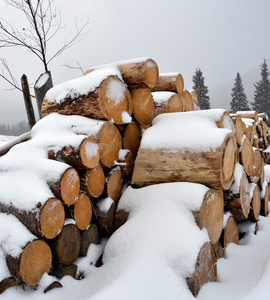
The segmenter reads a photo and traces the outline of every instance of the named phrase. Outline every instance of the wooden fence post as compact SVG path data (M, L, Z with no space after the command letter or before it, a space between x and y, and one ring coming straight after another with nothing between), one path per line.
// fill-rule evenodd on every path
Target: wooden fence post
M21 78L21 84L23 92L25 104L28 120L29 125L30 129L34 126L36 122L33 108L31 100L31 97L27 77L24 73L23 76Z

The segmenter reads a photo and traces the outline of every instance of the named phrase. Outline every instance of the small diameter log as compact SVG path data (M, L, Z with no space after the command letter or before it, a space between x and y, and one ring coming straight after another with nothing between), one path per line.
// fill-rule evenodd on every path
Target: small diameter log
M238 226L236 221L233 216L228 213L228 216L225 215L224 221L224 227L220 238L220 242L221 246L225 249L229 243L233 243L238 244L239 238Z
M150 89L144 88L146 89L139 89L133 90L131 94L132 100L133 110L133 114L136 120L139 124L147 125L151 124L153 119L155 115L155 106L153 97L151 93Z
M210 242L214 245L219 239L222 231L223 225L223 216L224 212L223 195L222 191L215 190L210 188L206 193L203 200L199 211L193 213L195 220L197 224L200 229L205 228L207 230Z
M50 198L42 205L37 202L36 207L31 210L25 210L17 208L11 204L7 205L3 203L0 203L0 212L11 214L17 217L18 220L30 231L34 234L48 239L53 239L58 235L62 228L64 224L65 216L65 212L64 207L60 200L54 198Z
M87 253L90 246L92 244L98 245L100 242L100 237L98 229L96 225L92 223L86 230L82 231L81 232L81 244L79 256L87 256Z
M133 158L134 161L135 159L140 145L141 135L141 131L139 126L136 122L132 122L128 124L125 130L123 138L123 149L127 149L131 151Z
M61 288L63 287L61 283L57 281L55 281L49 285L45 290L44 288L44 294L45 294L50 291L56 288Z
M132 110L131 98L130 93L125 84L115 75L104 75L104 78L101 82L99 78L102 74L102 70L97 70L85 76L66 82L61 85L51 88L46 94L42 106L42 115L43 117L53 112L65 115L79 115L88 117L99 120L113 120L114 123L119 124L125 123L123 116L123 114L131 116ZM79 87L83 85L85 87L83 93ZM94 86L91 85L93 81Z
M184 90L182 95L184 96L185 100L185 102L183 106L184 106L184 111L194 111L194 103L191 95L189 91L188 90Z
M81 243L81 238L80 231L76 225L74 224L68 224L63 227L63 228L61 232L54 243L53 242L52 248L55 254L55 260L65 265L71 265L78 257L80 249Z
M215 253L216 260L221 259L219 258L224 258L225 256L225 251L220 242L218 240L218 242L213 245L212 245L214 253Z
M203 184L218 189L228 189L231 185L234 179L234 170L237 159L237 152L235 140L233 134L229 133L224 140L221 146L214 151L189 152L187 151L171 152L160 149L154 149L140 148L137 157L133 173L131 184L135 184L141 187L153 184L169 182L179 182L183 181Z
M261 208L260 215L264 216L266 217L268 213L268 209L269 195L269 186L266 181L265 181L262 186L261 195Z
M163 91L167 91L177 93L180 95L182 94L184 87L184 80L181 74L177 73L173 73L169 74L160 74L157 84L151 89L152 92Z
M103 192L105 185L105 176L103 168L99 165L93 169L82 172L80 178L81 176L81 187L84 192L89 196L87 197L92 197L96 198L100 196Z
M229 190L225 192L226 204L225 208L230 212L237 221L239 221L247 219L250 211L250 188L248 179L246 174L244 171L242 166L238 163L237 165L236 163L235 174L235 180Z
M258 118L262 118L264 122L265 121L268 121L268 115L265 113L258 113Z
M237 114L236 115L241 117L242 118L249 118L255 120L257 123L258 119L258 113L255 111L239 111L235 113Z
M184 105L185 101L184 97L172 92L153 92L152 95L154 100L155 106L155 116L156 116L162 113L179 112L183 112L184 110Z
M116 207L116 203L110 198L106 198L101 200L95 205L95 217L96 221L95 222L98 227L100 234L106 236L111 236L114 231L114 216Z
M65 276L70 276L75 279L76 279L77 269L78 269L77 265L73 264L67 266L60 263L55 263L53 267L53 275L57 277L58 279L62 279Z
M116 167L112 169L106 169L105 172L105 185L104 190L101 196L101 197L105 198L109 197L110 198L114 201L118 201L121 195L122 190L123 186L123 177L120 167Z
M118 160L119 166L124 177L127 181L130 181L134 167L134 163L133 156L130 150L123 149L119 151L119 158Z
M263 166L261 155L259 151L253 151L253 172L251 176L250 175L250 180L254 183L258 183L258 182L260 179L261 174Z
M258 220L259 218L260 213L261 209L261 201L260 190L257 184L253 183L251 183L250 186L250 196L251 200L250 205L250 210L249 214L248 219L254 222Z
M201 288L205 283L210 282L216 282L217 280L217 271L216 260L214 252L211 243L205 243L202 247L198 255L195 267L195 271L192 277L187 278L187 283L192 294L196 297L198 294Z
M89 225L91 221L92 217L92 207L91 202L88 196L84 193L80 193L78 199L74 205L69 208L70 215L72 219L74 219L76 226L81 230L85 230Z
M89 69L85 73L85 75L90 73L97 69L112 66L116 66L120 72L123 79L130 89L140 88L153 87L157 84L159 73L158 67L156 63L153 59L149 58L144 58L142 59L133 60L127 61L122 61L107 65L103 66L99 66Z
M243 166L248 176L252 176L253 172L254 158L253 153L253 149L249 139L245 138L243 142L241 148L240 157L240 162Z
M48 184L55 196L63 201L67 206L74 204L77 200L79 195L80 185L80 178L75 168L69 167L64 172L61 176L58 181L48 181Z
M63 162L78 169L91 169L95 167L98 163L100 158L99 148L95 141L89 138L85 138L78 146L69 145L60 150L56 152L53 150L48 150L48 158Z
M243 129L242 121L240 116L237 116L234 121L235 135L237 143L240 146L242 143L242 139L244 134Z

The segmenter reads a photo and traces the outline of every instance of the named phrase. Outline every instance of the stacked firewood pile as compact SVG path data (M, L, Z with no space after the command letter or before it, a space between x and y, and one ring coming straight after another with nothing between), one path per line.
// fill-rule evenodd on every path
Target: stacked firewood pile
M256 225L260 214L266 217L269 197L268 183L264 176L264 164L269 163L268 146L268 129L265 121L268 116L255 113L231 115L223 109L201 111L195 91L184 90L184 82L181 74L159 74L157 63L150 58L90 68L84 76L55 87L48 91L42 105L43 118L32 128L30 141L14 146L0 161L0 185L8 187L12 181L12 189L7 187L0 195L0 213L12 221L15 216L19 222L16 227L26 238L15 252L8 249L5 234L0 235L1 265L5 265L7 271L0 279L0 294L8 287L22 283L35 287L46 272L58 278L47 290L61 285L58 279L67 274L77 277L76 261L79 256L86 256L91 243L98 244L101 236L109 237L128 220L129 211L121 210L121 195L128 185L138 188L160 183L177 182L188 182L205 185L209 188L201 201L200 209L193 212L194 220L199 227L207 229L210 243L205 244L199 252L193 276L187 279L191 292L196 296L204 282L217 280L216 259L223 256L226 247L230 242L238 243L240 223L252 221ZM152 133L164 126L168 129L165 135L170 137L169 121L178 125L178 131L187 133L178 140L173 135L174 149L166 149L162 134L158 134L160 146L151 144ZM18 200L23 193L28 205L23 205ZM39 261L33 269L32 260ZM101 257L96 266L103 264ZM28 174L21 184L20 178ZM9 228L4 228L7 237ZM29 189L34 184L37 188Z

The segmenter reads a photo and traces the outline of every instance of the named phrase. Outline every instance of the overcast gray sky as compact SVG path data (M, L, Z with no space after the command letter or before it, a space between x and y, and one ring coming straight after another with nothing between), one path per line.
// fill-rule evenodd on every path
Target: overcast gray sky
M230 94L237 71L244 79L246 74L253 74L256 82L260 80L260 66L265 58L270 62L270 0L264 0L127 0L55 0L53 4L61 10L62 18L62 24L67 27L59 33L59 38L51 45L53 49L74 31L76 17L79 24L83 24L88 16L92 23L90 31L80 43L69 49L49 65L55 84L81 76L81 71L65 68L63 64L74 65L78 61L84 70L92 66L123 60L141 57L151 57L157 62L160 72L179 72L183 75L186 89L192 89L192 76L196 68L201 68L209 91L211 106L229 109ZM44 70L42 65L34 56L23 49L15 48L1 48L0 53L0 58L6 58L16 78L20 81L22 74L26 74L30 83L33 83ZM6 91L10 87L0 77L0 123L13 123L26 119L23 97L18 91ZM27 27L17 10L5 7L4 0L0 0L0 11L1 17L12 22L19 27ZM245 89L250 91L248 97L254 89L252 83L247 81L248 88L243 80Z

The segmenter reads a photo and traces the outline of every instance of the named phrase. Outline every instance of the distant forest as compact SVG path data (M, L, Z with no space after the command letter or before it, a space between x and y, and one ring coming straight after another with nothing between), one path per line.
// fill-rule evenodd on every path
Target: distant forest
M21 121L21 122L11 125L0 124L0 135L18 136L24 133L29 131L30 129L28 123L25 121Z

